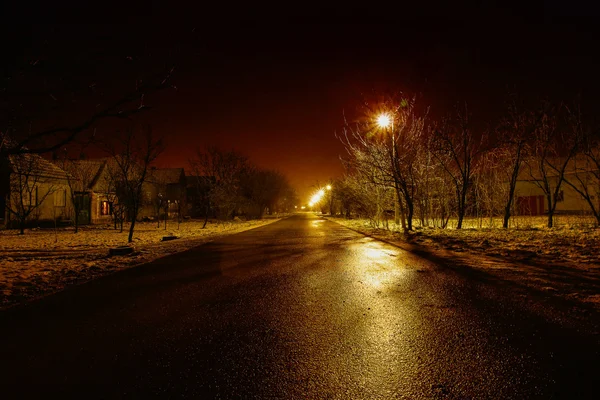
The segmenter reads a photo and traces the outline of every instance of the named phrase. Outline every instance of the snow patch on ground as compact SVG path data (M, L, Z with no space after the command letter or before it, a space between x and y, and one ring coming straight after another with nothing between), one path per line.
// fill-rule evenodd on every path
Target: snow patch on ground
M237 233L277 221L279 217L261 220L220 222L211 220L203 230L203 221L185 221L180 224L169 222L165 230L164 221L157 227L157 222L144 222L136 224L132 246L134 250L130 255L109 257L108 253L110 248L127 245L128 225L122 232L109 225L93 225L81 227L77 234L72 228L26 230L24 235L19 235L18 230L0 230L0 309L12 306L40 296L61 290L67 286L87 281L117 270L148 262L167 255L183 251L222 236ZM162 237L172 235L177 236L177 240L161 241Z

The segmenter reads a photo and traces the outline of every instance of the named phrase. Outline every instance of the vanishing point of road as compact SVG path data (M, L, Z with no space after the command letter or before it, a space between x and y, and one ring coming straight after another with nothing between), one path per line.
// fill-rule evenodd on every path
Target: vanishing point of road
M297 214L289 218L193 248L135 268L128 269L0 313L0 397L5 398L107 398L324 399L457 399L600 398L600 345L597 337L546 319L521 307L517 298L499 293L492 283L474 279L383 242L372 239L312 214Z

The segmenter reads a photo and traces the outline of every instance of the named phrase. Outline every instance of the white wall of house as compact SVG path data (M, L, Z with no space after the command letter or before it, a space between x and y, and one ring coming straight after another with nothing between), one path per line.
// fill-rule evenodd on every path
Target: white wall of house
M30 202L37 206L31 213L27 219L30 220L37 220L71 219L72 209L73 209L71 200L70 189L68 185L60 182L55 182L51 181L38 182L32 192L31 200L26 200L25 204ZM14 203L18 197L12 193L9 197L9 202ZM9 215L9 220L14 220L17 218L13 215Z
M556 212L560 213L579 214L585 214L591 212L590 206L585 199L570 186L565 183L561 183L559 199L556 206ZM518 181L516 187L515 198L533 196L544 196L544 201L545 211L547 211L547 201L544 192L534 182L526 181Z

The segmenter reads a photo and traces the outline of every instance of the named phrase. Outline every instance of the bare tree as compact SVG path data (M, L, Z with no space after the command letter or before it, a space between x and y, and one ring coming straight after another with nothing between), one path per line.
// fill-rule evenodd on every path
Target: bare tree
M433 154L436 158L443 169L453 182L456 198L456 207L458 218L457 229L461 229L467 209L467 196L470 188L472 176L477 158L483 150L482 142L485 136L484 134L478 141L474 134L471 127L468 111L466 105L464 111L457 112L455 118L446 120L434 130Z
M56 182L44 167L45 161L40 156L33 154L16 154L8 157L11 172L10 177L10 188L8 200L6 203L7 211L18 220L19 224L20 234L24 234L24 229L27 221L39 208L49 196L57 190Z
M373 106L366 104L369 119L367 123L355 128L347 126L342 137L342 141L349 155L350 170L377 185L375 193L381 198L386 197L388 189L392 190L396 198L393 202L396 225L400 223L404 231L412 230L417 196L424 193L420 191L421 179L426 176L425 164L427 160L426 145L426 119L428 110L417 110L415 98L400 98L377 103Z
M116 144L107 144L107 150L111 155L115 163L118 176L117 183L117 192L121 191L125 198L127 216L130 222L130 226L128 240L130 244L133 240L133 235L138 214L144 200L143 186L148 174L151 165L164 149L164 145L162 139L154 137L151 130L147 129L144 135L135 135L133 130L129 130L124 136L118 139Z
M357 211L370 219L372 224L377 228L384 220L384 212L387 207L385 200L388 196L388 191L395 191L395 183L393 175L393 167L390 157L391 152L390 137L377 130L372 121L362 126L353 127L347 124L340 139L344 146L348 156L342 160L347 171L346 188L353 190L357 204ZM361 188L369 188L368 192L363 192ZM365 196L370 197L368 200Z
M251 210L249 215L262 218L264 211L268 208L271 215L278 201L286 192L289 187L287 180L284 175L277 171L273 170L264 170L257 168L253 168L247 173L245 178L242 182L242 190L244 195L247 199Z
M415 99L404 99L391 115L391 148L388 152L392 165L392 175L394 182L394 187L398 199L403 198L404 202L400 202L400 206L406 204L406 216L402 215L402 223L404 230L413 230L413 220L415 209L415 201L421 182L421 173L426 155L425 149L426 119L427 112L422 116L418 114L415 104Z
M167 188L168 186L164 176L156 173L157 169L153 167L149 172L147 182L153 185L156 189L156 193L154 197L155 198L147 199L153 206L157 223L157 228L161 227L160 226L161 217L164 215L165 221L165 230L167 225L168 207L169 205L167 196L168 192Z
M553 227L554 215L558 202L563 201L561 188L564 181L566 168L576 153L579 145L577 137L570 132L565 131L564 127L559 127L559 117L561 111L566 111L565 107L557 106L549 109L542 118L538 129L536 129L531 155L527 162L527 169L533 183L543 192L546 199L548 220L547 225L549 229Z
M508 187L506 180L507 170L507 166L510 162L511 156L506 155L507 148L502 147L498 147L481 155L481 161L473 175L472 184L472 194L474 198L475 213L479 221L479 227L483 226L484 217L489 218L489 226L494 227L494 217L503 214Z
M200 173L198 165L191 162L191 167L194 174L194 179L192 185L193 194L192 195L193 202L192 206L199 212L204 215L205 220L202 229L206 227L209 217L212 213L211 194L211 189L214 187L215 183L214 177L199 175Z
M126 205L126 193L121 189L122 185L119 185L120 175L118 166L113 161L107 161L105 166L106 170L101 176L101 182L98 183L103 197L108 201L111 206L109 211L113 219L115 231L119 226L121 233L123 230L123 224L125 219Z
M19 128L14 122L15 118L9 118L0 125L0 158L17 154L43 154L59 150L83 135L100 122L107 119L128 119L134 115L152 108L145 103L145 98L152 94L167 88L172 87L170 82L174 67L145 79L138 79L133 86L132 90L112 102L101 105L96 104L96 109L79 122L69 125L62 125L45 128L35 131L31 130L33 120L29 117L26 122L19 125L25 126L26 130ZM50 91L45 97L54 99L54 95Z
M600 225L600 195L600 131L587 128L583 124L580 106L576 106L568 110L569 116L570 129L573 136L578 138L579 148L578 154L571 158L570 173L565 175L564 181L578 193L588 204L592 213L596 220L596 224Z
M347 175L343 178L335 180L332 186L332 196L339 206L340 213L347 219L351 218L352 213L356 206L358 202L354 197L354 192L351 184L349 181L350 179Z
M243 155L235 151L223 151L215 147L210 147L204 151L198 149L196 157L189 162L192 170L196 176L207 177L201 183L208 186L208 203L210 207L220 219L227 219L233 217L242 204L241 191L242 178L248 173L250 166L248 159Z
M76 233L78 232L80 220L79 221L82 204L81 200L81 194L89 191L91 182L94 177L95 170L93 165L80 160L75 160L69 159L65 149L61 158L56 160L55 163L66 172L67 182L69 189L70 197L73 208L73 219Z
M291 185L287 185L283 190L277 201L277 212L293 212L299 204L299 199L296 191Z
M517 183L524 161L529 156L531 140L540 127L548 106L546 103L542 103L537 111L521 110L515 95L509 104L507 115L501 122L497 130L498 136L500 139L498 144L494 150L495 165L498 164L505 175L505 183L501 186L506 186L506 192L505 203L503 209L503 228L508 228L514 202Z

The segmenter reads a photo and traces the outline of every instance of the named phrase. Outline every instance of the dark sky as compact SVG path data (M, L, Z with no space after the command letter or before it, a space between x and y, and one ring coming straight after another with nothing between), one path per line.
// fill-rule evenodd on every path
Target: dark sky
M2 108L16 114L14 103L30 105L25 115L39 125L68 123L89 114L93 107L132 89L136 79L174 68L173 89L150 96L146 101L154 109L140 117L141 122L151 124L153 131L166 137L169 146L160 161L164 165L185 167L196 148L211 144L240 150L261 166L278 169L287 175L303 197L307 197L313 185L343 174L339 158L345 150L334 134L342 131L345 116L350 122L362 117L361 104L398 91L418 96L421 103L431 107L432 115L439 116L451 111L457 101L466 101L481 126L492 125L501 112L508 90L514 89L525 97L546 97L569 101L579 94L591 110L597 110L599 92L598 31L594 26L598 13L582 3L535 2L528 6L487 5L455 6L417 10L397 2L395 7L365 4L360 8L346 4L327 6L305 3L301 6L241 6L236 5L183 7L172 2L153 2L130 6L75 2L43 4L33 2L4 9L3 43L3 84L6 88ZM23 88L44 88L35 96L23 95ZM98 135L110 135L114 127L101 125Z

